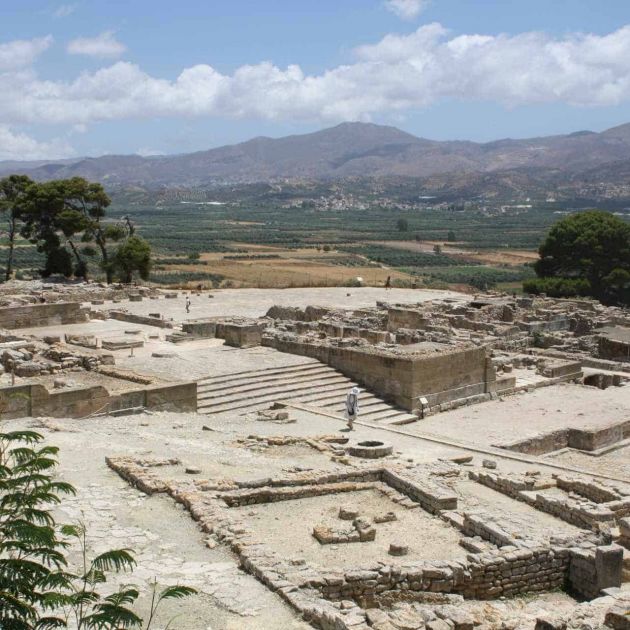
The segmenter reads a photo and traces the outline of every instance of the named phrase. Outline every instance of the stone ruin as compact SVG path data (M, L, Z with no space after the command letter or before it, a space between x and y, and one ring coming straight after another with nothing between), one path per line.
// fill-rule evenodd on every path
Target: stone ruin
M630 490L602 484L584 478L544 477L535 471L521 475L496 473L446 462L430 465L404 465L395 458L381 467L366 462L343 472L310 471L284 478L268 478L250 481L199 479L178 482L160 471L173 466L173 461L145 461L127 457L110 457L107 464L128 482L147 494L165 493L184 506L203 531L229 547L239 557L241 565L315 626L326 630L395 629L402 613L416 624L403 627L437 629L474 627L472 619L466 612L472 602L564 589L586 600L597 598L602 591L620 586L623 569L623 546L629 543ZM361 565L345 567L341 561L325 567L296 556L289 545L281 552L269 544L256 522L256 510L279 502L313 500L330 496L339 497L339 506L332 523L289 522L290 511L282 510L287 520L279 526L308 529L321 547L367 546L372 550ZM458 509L458 499L447 483L465 474L476 483L486 485L511 498L578 526L572 535L526 529L514 515L493 512L491 504L473 511ZM465 554L456 560L408 559L412 550L422 549L422 518L441 519L443 527L451 528ZM381 527L394 526L403 511L418 522L418 529L408 529L404 538L371 555L379 544ZM373 491L391 503L391 510L369 517L359 498L350 505L346 497ZM620 525L617 545L600 525L613 521ZM553 490L567 493L566 501L541 497ZM607 617L611 624L623 618L614 606ZM539 629L552 621L541 619Z
M345 311L313 306L302 308L273 306L257 324L262 328L261 343L281 351L311 357L329 365L400 407L423 416L458 406L561 382L582 382L602 388L625 385L630 375L630 354L626 351L607 351L613 338L618 345L630 340L630 314L619 308L605 307L591 300L563 300L544 298L516 298L484 296L464 304L446 299L414 305L378 305L374 308Z

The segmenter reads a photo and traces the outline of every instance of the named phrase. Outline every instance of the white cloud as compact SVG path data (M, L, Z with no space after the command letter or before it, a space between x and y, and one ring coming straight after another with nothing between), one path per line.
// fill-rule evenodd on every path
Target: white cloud
M423 10L427 7L429 0L385 0L385 7L390 11L402 19L407 20L412 20L418 17Z
M62 4L56 8L53 12L54 17L58 18L62 18L67 17L75 12L78 7L78 4Z
M113 31L106 31L93 38L78 38L70 41L67 47L68 53L96 57L105 58L120 57L126 50L126 46L117 40Z
M174 81L151 75L135 64L120 61L93 72L83 72L71 81L44 80L31 68L14 65L0 75L0 120L8 124L39 123L82 125L105 120L163 117L191 118L196 117L249 118L289 121L315 121L330 123L345 120L366 120L376 114L394 115L420 109L443 99L498 102L507 106L561 102L576 106L611 106L630 102L630 25L606 35L570 34L556 38L536 31L513 35L452 35L442 25L433 23L421 27L409 34L389 34L377 43L357 48L353 62L332 68L316 75L307 75L295 64L282 69L269 62L241 66L231 74L223 74L204 63L184 69Z
M52 45L53 41L53 37L49 35L45 37L28 40L16 40L6 43L0 45L0 72L11 70L31 65L37 57Z
M40 142L25 134L12 130L8 125L0 124L0 160L27 160L58 159L68 157L75 155L74 149L63 140L55 139L49 142Z

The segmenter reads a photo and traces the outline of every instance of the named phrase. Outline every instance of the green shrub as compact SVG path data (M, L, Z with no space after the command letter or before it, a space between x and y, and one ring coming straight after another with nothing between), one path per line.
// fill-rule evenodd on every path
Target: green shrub
M136 563L131 551L127 549L109 550L92 558L88 558L85 527L80 524L58 526L50 510L51 506L61 503L63 495L74 495L77 491L69 484L55 479L58 449L52 446L41 446L42 435L29 431L0 433L0 627L12 630L38 630L68 627L68 620L79 630L117 630L121 628L141 628L143 620L130 608L140 595L135 588L123 586L106 596L99 591L106 582L108 573L133 569ZM173 586L157 592L155 583L149 618L145 630L151 626L158 605L162 600L184 597L196 592L189 587ZM69 565L65 552L73 539L81 551L80 569L74 572Z
M551 297L565 297L586 296L591 293L591 287L587 280L582 278L574 279L555 277L547 277L545 278L536 278L528 280L523 283L523 288L524 292L536 295L543 293Z

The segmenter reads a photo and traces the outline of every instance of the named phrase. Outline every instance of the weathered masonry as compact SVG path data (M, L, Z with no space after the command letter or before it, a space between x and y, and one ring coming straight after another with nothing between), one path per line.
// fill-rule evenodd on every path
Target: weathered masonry
M13 330L23 328L40 327L79 323L89 320L89 310L82 308L80 303L68 302L57 302L0 308L0 329L6 329Z

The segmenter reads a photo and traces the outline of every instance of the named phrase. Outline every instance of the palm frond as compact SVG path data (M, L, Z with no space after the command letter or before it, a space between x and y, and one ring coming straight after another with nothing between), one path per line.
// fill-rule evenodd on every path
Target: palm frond
M112 570L119 571L128 569L131 570L135 567L136 563L131 550L127 549L119 549L117 550L111 550L97 556L92 562L93 568L103 571L110 571Z
M173 586L167 587L160 592L158 600L160 601L168 599L181 599L192 595L197 594L197 590L191 587L180 585Z

